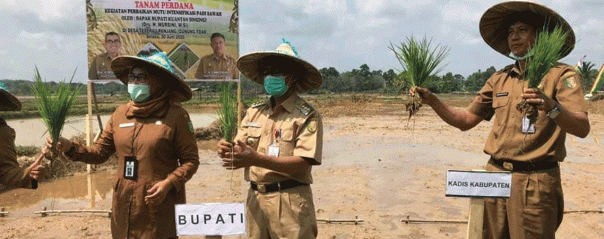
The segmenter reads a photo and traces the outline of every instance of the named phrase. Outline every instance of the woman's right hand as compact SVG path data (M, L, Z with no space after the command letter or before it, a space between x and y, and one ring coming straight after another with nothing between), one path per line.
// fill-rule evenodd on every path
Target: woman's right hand
M65 138L64 137L60 137L56 147L59 151L64 152L68 151L73 146L72 142ZM51 138L49 137L48 136L46 143L46 147L50 148L53 146L53 142Z

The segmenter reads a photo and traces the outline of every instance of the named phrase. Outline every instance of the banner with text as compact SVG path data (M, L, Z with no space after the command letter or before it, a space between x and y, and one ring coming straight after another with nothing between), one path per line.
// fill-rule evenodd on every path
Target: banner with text
M474 171L462 171L448 170L446 184L446 196L463 197L509 197L511 188L511 180L512 176L510 172L496 172Z
M196 235L228 235L245 234L245 207L243 203L227 203L223 204L209 203L210 204L190 205L186 204L176 205L175 208L177 232L177 236Z
M145 1L123 0L87 0L87 28L89 79L94 80L116 79L110 67L111 60L120 55L147 55L157 51L165 52L170 59L176 74L183 78L190 79L228 80L240 78L235 63L239 55L238 16L238 0L165 0Z

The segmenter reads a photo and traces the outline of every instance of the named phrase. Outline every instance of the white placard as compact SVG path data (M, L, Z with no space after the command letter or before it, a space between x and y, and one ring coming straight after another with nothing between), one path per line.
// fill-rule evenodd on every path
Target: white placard
M178 236L194 235L228 235L245 234L245 207L243 203L225 203L223 204L210 203L197 205L181 204L175 206L177 233Z
M510 193L512 176L510 172L497 172L475 171L462 171L448 170L446 184L446 196L459 197L495 197L499 198L504 197L509 197Z

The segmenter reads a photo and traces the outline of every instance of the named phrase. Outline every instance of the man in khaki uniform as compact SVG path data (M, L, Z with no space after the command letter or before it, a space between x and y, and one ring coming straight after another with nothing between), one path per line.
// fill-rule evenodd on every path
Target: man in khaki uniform
M484 151L491 156L485 168L490 171L512 171L511 196L506 199L485 199L483 238L555 238L555 233L562 220L564 207L559 165L566 157L565 140L566 132L582 138L588 135L590 128L587 112L587 106L582 94L579 75L569 65L561 64L554 65L543 79L540 89L543 93L527 88L528 83L522 74L526 67L525 57L534 43L537 32L543 29L550 31L557 25L569 33L564 48L566 56L574 46L575 38L571 27L561 16L544 6L528 2L506 2L495 5L486 11L480 22L480 30L484 40L497 51L515 60L515 64L506 67L492 75L466 110L460 110L447 106L426 89L418 89L425 103L431 106L444 121L462 130L469 130L484 120L494 119L493 128L487 140ZM516 107L517 103L523 99L537 106L539 117L533 125Z
M236 67L235 59L225 54L225 38L223 34L217 33L213 33L210 38L212 47L213 53L202 57L199 64L196 72L195 77L199 79L226 79L224 78L239 79L239 72Z
M322 81L321 75L315 67L297 57L297 53L285 39L275 52L258 52L245 55L238 60L238 68L251 79L264 85L267 92L271 96L268 102L255 105L248 110L236 135L232 161L231 157L231 144L223 140L218 143L218 154L222 159L223 167L232 170L245 167L245 179L251 183L246 202L246 222L248 238L316 238L318 234L314 207L310 185L312 181L311 171L312 165L321 165L322 147L322 122L320 114L301 98L296 92L319 88Z
M23 169L19 167L17 160L17 153L15 149L15 140L16 134L14 129L7 125L6 121L0 117L0 184L10 187L19 188L25 188L36 189L38 186L38 179L42 179L45 174L45 167L39 164L43 158L43 154L41 154L37 160L28 167ZM21 109L21 104L19 100L7 91L6 91L4 83L0 82L0 111L17 111Z
M115 32L107 32L105 36L104 46L107 52L95 56L91 64L90 65L88 75L90 79L116 79L115 75L111 69L111 64L112 60L120 56L121 43L120 36Z

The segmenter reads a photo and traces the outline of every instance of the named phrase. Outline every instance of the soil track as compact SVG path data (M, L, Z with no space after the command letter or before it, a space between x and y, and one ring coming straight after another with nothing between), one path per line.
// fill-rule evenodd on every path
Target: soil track
M466 238L466 224L406 224L400 221L408 215L413 219L436 219L463 220L467 218L469 200L464 198L450 198L444 196L446 169L468 170L482 167L489 158L481 151L492 124L484 121L472 130L462 132L441 121L429 107L422 107L416 117L408 121L402 100L384 99L368 95L352 95L333 99L310 100L324 116L324 146L323 165L313 167L313 177L315 181L312 187L317 217L321 219L364 219L363 223L357 224L319 223L319 238ZM604 153L604 126L604 116L598 111L604 107L601 102L591 103L590 116L592 131L588 137L582 140L569 135L566 143L569 155L561 167L566 210L591 210L604 208L604 163L599 159ZM46 199L26 208L6 208L12 215L0 218L0 238L110 238L109 219L103 216L82 214L42 217L25 212L39 209L50 204ZM232 173L221 168L214 149L215 141L204 141L199 143L201 165L198 172L187 184L188 203L224 202L243 202L248 185L243 180L241 169ZM604 238L604 213L567 213L557 234L558 238ZM0 195L0 207L7 207L6 199L18 200L24 195L22 190L11 190ZM465 107L472 96L442 96L452 105ZM54 209L88 209L86 205L64 203ZM110 197L96 202L95 209L109 209ZM41 183L41 189L52 183ZM234 236L224 238L242 238Z

